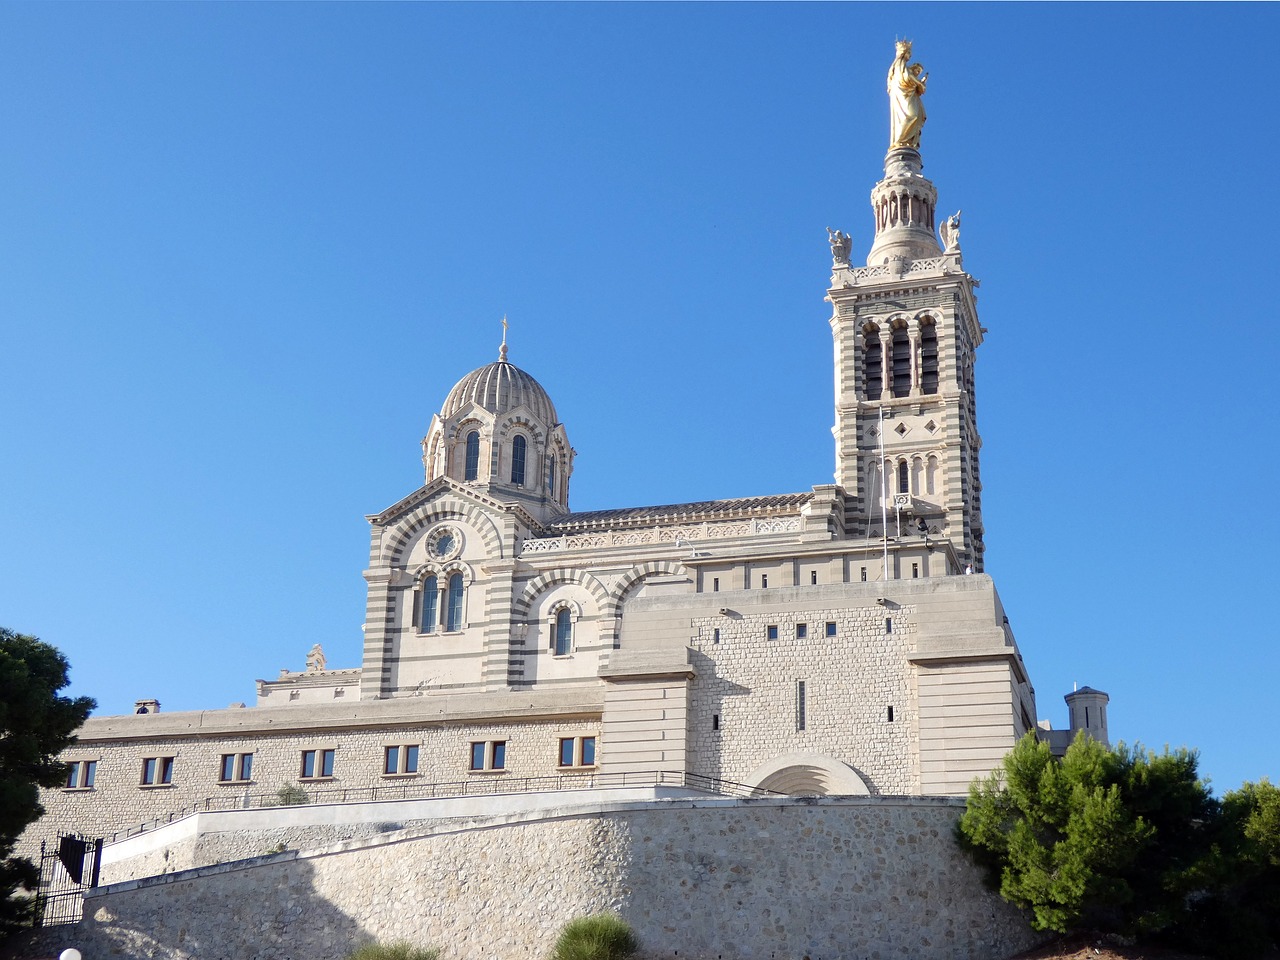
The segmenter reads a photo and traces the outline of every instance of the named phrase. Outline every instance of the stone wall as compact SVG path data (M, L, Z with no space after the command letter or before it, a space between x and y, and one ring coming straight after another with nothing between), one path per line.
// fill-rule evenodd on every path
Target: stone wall
M109 956L166 960L337 960L362 939L406 939L441 947L442 960L513 960L546 956L560 926L576 916L615 909L638 930L645 956L657 960L890 960L1001 960L1034 941L1020 915L982 887L977 871L956 848L951 831L962 804L941 799L769 799L754 800L686 800L590 805L496 823L411 829L312 851L208 868L102 889L86 900L86 920L77 927L56 929L12 954L18 960L46 957L71 944L90 959Z
M801 590L779 589L769 609L745 607L735 616L694 617L696 676L690 709L691 771L712 777L746 783L763 761L782 754L807 753L837 757L854 767L873 794L905 795L920 792L916 763L916 709L910 657L915 633L913 604L890 611L894 629L886 633L886 609L873 601L862 607L811 605ZM798 682L805 682L803 724L798 714ZM826 623L835 623L836 636L826 636ZM776 627L777 638L768 639L768 628ZM796 636L799 624L804 624L805 637Z

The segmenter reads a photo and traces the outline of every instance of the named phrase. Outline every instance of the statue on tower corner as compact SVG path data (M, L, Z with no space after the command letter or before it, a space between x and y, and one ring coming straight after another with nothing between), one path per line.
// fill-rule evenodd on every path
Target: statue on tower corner
M834 231L827 228L834 266L848 266L850 261L851 245L851 237L838 229Z
M939 228L943 242L944 252L948 253L959 252L961 217L961 211L945 219Z
M891 128L890 149L905 148L919 149L921 132L926 119L926 115L921 98L925 92L928 75L919 63L909 63L912 51L911 40L898 40L896 44L896 56L886 78L890 103Z

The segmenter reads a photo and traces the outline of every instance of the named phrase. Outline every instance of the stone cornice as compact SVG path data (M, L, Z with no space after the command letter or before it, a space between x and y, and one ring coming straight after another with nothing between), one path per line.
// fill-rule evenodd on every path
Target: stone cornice
M528 529L540 529L541 525L518 503L499 500L482 492L475 487L442 475L379 513L366 516L366 520L372 524L386 526L417 507L436 498L443 492L449 492L459 496L495 513L515 515Z

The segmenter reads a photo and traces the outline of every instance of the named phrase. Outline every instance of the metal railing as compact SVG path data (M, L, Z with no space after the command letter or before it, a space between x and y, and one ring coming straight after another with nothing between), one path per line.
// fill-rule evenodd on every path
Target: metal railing
M302 782L296 801L281 797L282 791L267 793L225 793L202 799L162 816L125 827L105 837L111 843L142 834L198 813L298 805L408 800L452 799L529 793L667 786L698 790L712 795L741 798L784 795L777 792L732 781L682 771L642 771L636 772L565 773L532 777L515 777L499 774L449 782L419 782L410 780L364 787L332 787L310 788Z

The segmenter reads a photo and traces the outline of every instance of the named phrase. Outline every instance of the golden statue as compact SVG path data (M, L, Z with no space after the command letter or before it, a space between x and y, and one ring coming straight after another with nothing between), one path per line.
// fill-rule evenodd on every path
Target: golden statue
M896 44L896 57L887 75L887 86L890 102L891 128L890 149L905 147L919 149L921 132L926 116L921 97L925 92L927 76L920 63L909 64L912 50L911 40L898 40Z

